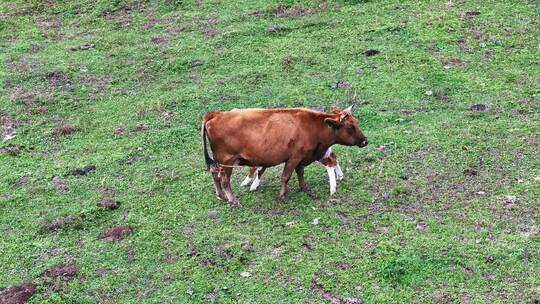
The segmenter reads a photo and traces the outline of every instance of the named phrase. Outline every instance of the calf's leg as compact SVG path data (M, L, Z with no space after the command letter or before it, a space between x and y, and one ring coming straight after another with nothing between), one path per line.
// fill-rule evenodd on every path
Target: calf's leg
M325 166L329 178L330 190L330 194L333 195L336 191L336 171L334 167L330 166Z
M251 183L250 191L255 191L258 187L260 184L260 183L262 176L266 169L265 167L257 167L256 170L256 174L252 184Z
M241 186L247 187L248 186L252 183L253 179L254 179L253 176L257 171L257 167L250 167L248 173L248 174L245 178L241 184Z

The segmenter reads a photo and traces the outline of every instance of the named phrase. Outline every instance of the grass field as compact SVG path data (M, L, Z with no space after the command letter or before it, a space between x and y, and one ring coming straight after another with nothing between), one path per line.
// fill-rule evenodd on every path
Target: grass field
M37 287L30 303L192 303L539 303L540 294L540 7L536 1L395 1L190 1L19 0L0 2L0 130L6 139L0 143L0 288L30 281ZM237 210L214 198L211 175L204 171L199 129L204 112L249 107L301 106L327 110L333 105L353 107L371 144L365 148L334 146L345 175L335 196L330 197L324 168L314 164L305 170L310 193L299 192L295 177L291 178L288 204L278 202L280 167L269 169L259 190L253 193L239 186L246 171L235 170L233 188L243 205ZM122 240L103 241L102 231L117 225L128 225ZM106 198L122 203L115 211L95 205ZM70 268L57 276L45 270L61 262ZM88 165L96 166L89 173L71 171ZM6 289L0 295L7 302Z

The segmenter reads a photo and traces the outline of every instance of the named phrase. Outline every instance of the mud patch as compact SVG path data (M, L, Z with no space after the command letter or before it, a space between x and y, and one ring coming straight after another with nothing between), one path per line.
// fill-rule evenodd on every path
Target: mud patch
M5 288L0 289L0 303L5 304L16 304L25 303L33 296L36 291L36 286L29 282L25 282L20 284Z
M55 71L50 71L45 73L41 75L42 79L46 80L48 83L50 87L57 88L62 87L66 87L71 85L71 83L69 79L62 71L54 70Z
M67 280L70 280L74 278L78 273L80 269L78 265L72 264L67 264L61 263L56 265L55 265L47 269L42 273L40 277L53 279L60 278Z
M44 105L37 103L37 101L49 100L52 96L52 91L48 88L38 85L33 86L30 88L18 85L16 86L10 87L7 89L9 98L11 101L21 103L28 110L32 112L42 113L46 111L47 107Z
M480 15L481 13L477 11L468 11L463 14L463 16L466 18L470 18L475 17Z
M88 165L81 168L74 169L68 172L68 175L79 176L85 175L89 173L94 172L96 169L97 168L93 165Z
M107 209L112 210L117 209L121 203L112 199L105 199L97 203L97 205L98 207Z
M474 104L470 106L469 109L472 112L484 112L489 110L488 106L484 104Z
M65 228L74 224L78 222L79 218L79 217L73 215L70 215L66 216L62 216L54 219L48 222L46 222L41 226L47 230L52 231L56 231L60 229Z
M53 176L51 179L51 180L57 191L62 191L64 192L69 190L69 189L66 184L64 178L63 178L59 176Z
M120 137L126 135L128 131L126 130L128 129L122 128L117 128L117 130L116 128L114 132L113 130L113 136L118 137Z
M12 71L13 71L20 74L33 70L38 67L40 63L33 61L30 60L27 55L22 55L18 61L14 61L9 64Z
M8 144L7 146L1 147L0 148L0 153L6 154L10 156L16 157L20 153L23 148L23 146L18 144Z
M211 27L207 26L203 26L200 31L204 34L205 34L205 36L209 38L213 38L219 31L218 29Z
M375 49L369 49L362 53L367 57L369 57L374 56L380 53L380 51Z
M269 33L275 33L282 32L288 30L290 30L286 27L285 27L277 25L273 25L271 26L270 26L265 30Z
M87 86L92 87L98 91L99 92L103 91L105 89L106 85L110 84L112 81L112 76L107 74L101 75L99 75L92 73L85 75L79 77L79 82L84 85Z
M329 85L330 88L335 89L339 88L340 89L344 89L348 90L352 88L352 86L350 82L345 80L341 80L334 82L330 84Z
M165 45L170 41L167 38L163 37L151 37L150 40L150 42L157 46L161 46Z
M60 124L53 127L52 131L51 131L53 135L60 136L66 136L71 134L78 130L77 129L75 126L68 124Z
M329 301L333 304L363 304L363 301L359 299L355 298L344 298L341 296L330 292L326 290L325 289L321 284L317 283L316 278L316 276L313 276L311 280L311 287L312 289L320 294L322 298Z
M271 10L272 15L279 18L284 18L282 17L291 18L298 18L311 14L315 12L316 11L312 8L300 6L293 6L291 7L283 4L279 4L279 5L272 9Z
M16 120L9 116L10 115L2 114L0 111L0 135L5 139L3 140L8 140L13 138L17 132L16 129Z
M99 240L104 241L118 241L124 239L124 238L132 233L132 229L127 225L118 225L120 226L115 226L108 229L101 233L98 237Z

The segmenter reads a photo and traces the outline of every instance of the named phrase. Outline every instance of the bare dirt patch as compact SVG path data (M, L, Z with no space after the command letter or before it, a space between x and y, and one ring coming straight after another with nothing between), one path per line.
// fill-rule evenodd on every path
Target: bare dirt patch
M270 10L273 16L283 18L281 17L292 18L299 18L314 13L316 10L312 8L300 6L293 6L291 7L283 4L279 4L279 5L272 9Z
M53 176L51 179L51 180L57 191L62 191L64 192L69 190L68 186L66 185L65 180L63 177L57 176Z
M112 81L112 76L108 74L99 75L92 73L90 73L79 77L79 82L83 85L95 88L98 92L100 92L104 90L106 85L110 84Z
M150 42L157 46L160 46L165 45L170 41L165 37L159 37L155 36L150 38Z
M94 172L96 169L97 168L93 165L87 165L82 168L80 168L74 169L68 172L68 175L79 176L85 175L89 173Z
M106 241L118 241L123 239L127 236L132 233L132 229L127 225L118 225L120 226L115 226L108 229L102 232L98 237L99 240Z
M45 270L41 275L41 277L45 277L54 279L57 278L63 278L69 280L73 279L78 273L80 269L78 265L66 263L61 263L56 265L55 265Z
M113 131L113 136L118 137L120 137L126 135L128 132L128 130L124 128L118 128Z
M69 226L76 223L79 219L79 217L72 215L67 215L69 216L64 216L58 217L50 221L44 223L42 226L50 231L55 231Z
M11 101L21 103L28 111L42 113L46 111L47 107L44 105L37 103L37 101L42 100L49 100L52 96L52 90L43 86L37 85L30 87L16 85L7 89L8 95Z
M9 287L0 289L0 304L15 304L26 303L33 295L36 291L36 286L29 282L25 282Z
M352 88L352 84L349 81L345 80L340 80L335 82L334 82L330 84L329 85L330 88L335 89L339 88L342 89L348 90Z
M103 200L97 203L97 205L98 207L107 209L112 210L117 209L121 203L112 199L106 198L108 199L103 199Z
M316 278L316 276L313 276L311 280L311 287L312 289L320 294L322 298L329 301L333 304L363 304L363 301L359 299L355 298L344 298L341 296L330 292L326 290L325 289L321 284L317 283Z
M375 49L369 49L365 51L364 52L363 54L367 57L375 56L376 55L380 53L380 51Z
M76 127L70 124L61 124L54 126L51 133L57 136L66 136L71 134L75 132L77 129Z
M17 131L16 130L16 120L14 119L10 116L6 114L4 114L0 112L0 134L5 140L10 139L14 137Z
M9 64L12 71L13 71L20 74L33 70L38 67L41 63L34 61L30 60L27 55L22 55L18 61L14 61Z
M69 79L62 71L54 70L55 71L50 71L45 73L41 75L42 78L48 82L49 86L56 88L69 86L72 84L71 83Z
M10 156L16 157L21 151L23 147L22 145L16 144L8 144L7 146L1 147L0 148L0 153L2 153L6 154Z

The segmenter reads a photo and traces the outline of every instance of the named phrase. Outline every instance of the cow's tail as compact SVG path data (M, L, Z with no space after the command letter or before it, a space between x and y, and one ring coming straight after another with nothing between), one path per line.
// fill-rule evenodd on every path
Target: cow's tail
M208 171L210 168L215 166L215 162L210 156L208 152L207 145L207 132L205 124L207 123L206 115L202 123L201 131L201 135L203 147L203 151L205 160L205 163Z

